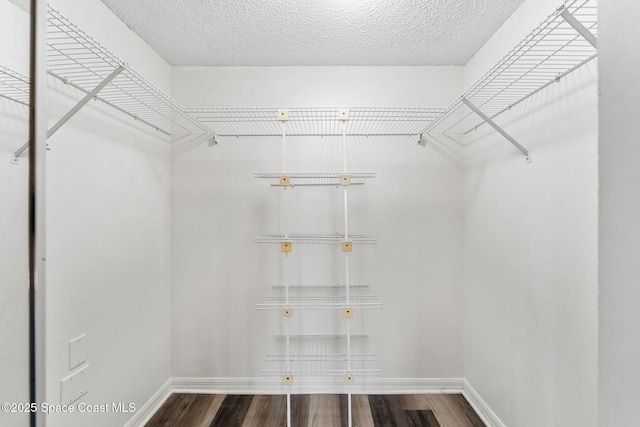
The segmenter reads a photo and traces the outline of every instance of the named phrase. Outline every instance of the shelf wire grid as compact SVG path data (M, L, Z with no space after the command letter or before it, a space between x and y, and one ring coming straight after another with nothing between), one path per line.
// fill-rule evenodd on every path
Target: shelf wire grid
M326 234L301 234L293 233L286 236L283 234L268 234L256 237L255 240L256 243L280 243L284 241L290 241L294 243L307 244L339 244L345 240L344 236L339 234L328 235ZM375 244L376 240L374 237L362 234L349 234L348 240L355 244Z
M383 305L380 299L377 296L369 294L369 285L352 285L349 287L350 295L348 305L346 301L346 290L344 285L329 285L323 286L308 285L304 286L290 286L288 289L289 294L287 303L286 294L286 288L283 286L273 286L269 293L259 300L256 306L257 309L264 310L277 310L285 308L300 309L340 309L347 306L355 308L366 309L381 309Z
M552 84L573 71L597 57L597 50L562 17L561 13L566 9L593 34L597 37L597 0L575 0L567 2L552 14L448 107L442 115L423 130L423 133L438 134L463 135L485 123L461 99L467 99L491 119L499 115Z
M349 110L349 117L346 123L346 136L371 136L375 135L396 136L418 135L429 124L444 112L443 108L374 107L373 107L282 107L278 108L188 108L188 112L214 129L217 136L278 136L283 133L278 118L278 111L284 109L288 111L287 136L342 136L342 122L340 118L340 110Z
M347 173L343 174L339 173L287 173L286 175L290 177L290 186L340 186L341 175L349 175L351 179L350 185L363 185L369 178L375 178L375 173ZM255 173L254 177L263 179L271 186L280 186L279 179L282 174L280 173Z
M30 85L29 78L19 73L0 65L0 97L13 101L28 107L30 104Z
M101 90L96 98L116 109L168 135L173 135L197 133L212 134L211 129L186 112L184 108L83 31L54 9L49 6L47 24L47 66L49 74L85 93L89 93L118 67L122 66L124 69L114 80Z
M286 336L276 336L277 353L267 355L265 369L261 370L263 375L282 375L287 373L303 376L330 376L343 375L349 372L355 375L381 375L381 369L376 366L377 360L376 356L367 352L368 336L353 334L350 336L351 342L351 369L347 372L347 337L343 335L293 335L289 337L291 355L290 360L290 369L286 370Z

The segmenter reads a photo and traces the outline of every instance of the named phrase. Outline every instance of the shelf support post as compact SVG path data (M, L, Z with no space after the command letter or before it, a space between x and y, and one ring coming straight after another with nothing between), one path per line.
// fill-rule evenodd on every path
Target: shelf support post
M67 113L55 124L48 131L46 137L48 139L54 134L86 104L92 99L107 85L124 70L124 66L119 66L108 76L90 92L81 100ZM18 157L29 148L29 143L27 142L14 153L14 164Z
M595 48L597 49L597 37L576 18L569 10L565 8L561 13L562 18L568 23L583 37Z
M279 183L283 188L283 192L284 222L283 226L285 230L285 239L288 239L288 233L287 210L288 206L287 199L287 188L290 184L290 178L287 174L286 126L288 119L288 110L284 109L279 109L277 118L281 125L282 147L282 175L280 176ZM291 386L293 383L293 376L290 375L291 371L290 328L290 318L293 312L289 309L286 309L282 312L286 312L285 317L286 339L286 368L285 383L287 387L287 427L291 427L291 418L292 414L291 403ZM281 248L284 255L284 268L285 306L289 307L289 252L291 252L292 246L291 242L281 242Z
M470 101L463 97L461 101L465 104L474 112L479 116L488 124L492 127L510 142L520 151L526 156L527 163L531 161L531 158L528 150L521 145L512 137L507 133L498 125L481 111L474 105Z

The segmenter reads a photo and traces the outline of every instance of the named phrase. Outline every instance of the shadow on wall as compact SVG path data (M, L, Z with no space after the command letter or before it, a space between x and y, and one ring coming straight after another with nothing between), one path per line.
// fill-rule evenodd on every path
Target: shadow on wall
M462 170L464 166L464 145L462 141L462 136L453 136L442 134L425 134L418 142L418 144L424 147L429 147L440 155L458 170Z

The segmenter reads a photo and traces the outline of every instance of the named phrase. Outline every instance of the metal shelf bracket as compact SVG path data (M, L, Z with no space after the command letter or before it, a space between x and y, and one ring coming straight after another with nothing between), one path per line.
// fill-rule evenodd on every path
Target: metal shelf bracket
M466 98L462 97L461 101L493 128L510 142L520 151L526 156L527 163L531 163L531 157L529 151L521 145L512 137L498 125L481 111Z
M124 70L124 66L119 66L108 76L81 100L54 125L48 131L46 137L48 139L54 134L83 107L91 100L106 86ZM11 163L18 164L18 157L22 155L29 147L29 141L28 141L23 145L14 153L14 157ZM47 149L51 149L50 148L47 144Z
M569 24L581 35L595 48L597 49L597 37L587 28L578 20L575 17L569 10L565 8L560 14L565 21Z

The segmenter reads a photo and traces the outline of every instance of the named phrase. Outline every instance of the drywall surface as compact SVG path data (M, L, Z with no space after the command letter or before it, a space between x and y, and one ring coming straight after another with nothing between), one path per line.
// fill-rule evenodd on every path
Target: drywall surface
M0 97L0 234L2 240L0 250L0 402L23 403L29 401L28 293L28 169L22 165L21 167L10 164L14 151L28 140L28 107L4 98ZM0 63L23 73L28 72L28 48L29 44L28 15L14 5L4 0L0 0L0 39L5 40L12 40L12 43L0 43ZM0 425L10 427L22 427L28 425L28 414L23 412L8 412L0 411Z
M599 40L600 62L600 102L599 107L600 133L599 140L600 162L600 197L599 260L600 269L599 298L600 337L599 354L599 383L600 425L633 426L638 424L637 402L640 398L640 369L637 362L640 358L640 342L638 338L640 291L638 287L640 243L640 198L640 181L636 154L640 154L638 139L640 128L638 117L640 93L637 76L640 59L636 43L640 36L637 19L640 13L640 3L629 1L603 1L600 5L600 36Z
M109 107L97 103L89 106L50 139L52 147L48 157L48 200L47 387L47 400L59 402L61 380L79 369L69 369L69 341L83 334L87 335L89 375L89 393L74 404L134 403L139 410L169 378L170 331L169 165L169 148L167 142L159 138L155 130L134 123L127 117L113 112ZM47 426L103 426L124 425L133 414L112 411L108 413L51 414ZM49 100L53 114L60 115L79 96L54 80L52 95Z
M506 426L597 426L597 113L597 65L593 61L497 118L496 122L530 151L533 161L527 165L522 154L506 140L486 125L467 136L465 154L465 231L464 328L465 378ZM466 67L468 84L501 57L525 35L523 31L542 21L557 5L552 2L535 2L528 0Z
M73 403L75 413L55 413L46 417L47 427L108 427L125 424L134 414L117 410L112 405L121 403L131 412L130 402L139 410L170 377L170 353L169 144L154 130L97 101L88 104L49 140L47 183L47 297L46 378L38 379L46 385L46 404L59 405L61 401L61 380L83 369L88 369L87 394ZM109 40L109 48L124 58L133 58L155 70L152 78L169 90L170 67L154 59L160 58L130 31L98 0L78 2L58 1L51 4L91 33L96 30ZM26 249L26 236L20 237L26 226L26 191L27 161L23 160L6 174L3 165L2 193L2 227L13 227L2 235L16 245L2 245L2 260L9 259L16 271L7 279L27 287L22 264ZM53 78L49 81L48 110L50 127L85 95ZM4 126L7 117L2 114L2 163L8 165L9 154L25 141L26 133L11 122L6 139ZM70 366L69 341L86 333L87 362L77 367ZM2 109L10 108L10 119L16 123L27 118L18 108L2 101ZM28 16L8 16L12 23L23 22L19 29L28 33ZM82 405L108 405L108 412L82 412ZM4 356L1 386L19 386L13 378L5 382ZM5 312L3 295L3 326L12 315L15 322L21 320L9 311ZM17 374L28 359L24 358L10 366ZM21 340L15 339L15 346L21 346ZM2 287L4 293L5 285L3 270ZM15 40L13 33L5 38Z
M174 377L230 377L240 379L260 377L266 355L273 350L274 336L285 332L280 312L256 310L255 304L274 285L282 285L283 257L276 245L253 243L257 235L282 232L344 233L342 190L334 187L287 189L287 220L283 220L285 213L282 188L271 188L263 181L252 177L255 172L282 171L280 137L230 137L209 148L206 142L178 141L174 146L172 162L172 372ZM349 188L349 233L365 233L377 237L377 245L356 246L350 257L351 284L369 284L385 305L382 310L356 310L352 333L369 333L371 353L376 354L385 378L459 378L462 373L462 295L460 261L462 254L462 151L450 145L418 145L416 137L375 137L347 139L348 171L374 172L378 175L364 186ZM183 104L199 106L358 105L445 105L461 92L462 73L456 68L383 69L363 67L359 69L257 68L253 69L179 68L174 71L174 94ZM291 256L291 282L300 285L344 284L344 259L338 248L328 245L300 245ZM338 137L287 137L288 172L333 172L342 170L342 143ZM296 311L292 320L292 334L345 334L344 322L338 310L332 312ZM344 391L339 378L335 382L336 391ZM388 86L405 88L395 94Z
M233 107L312 106L392 106L415 107L445 107L461 93L462 67L173 67L172 94L180 103L192 107L208 106Z

